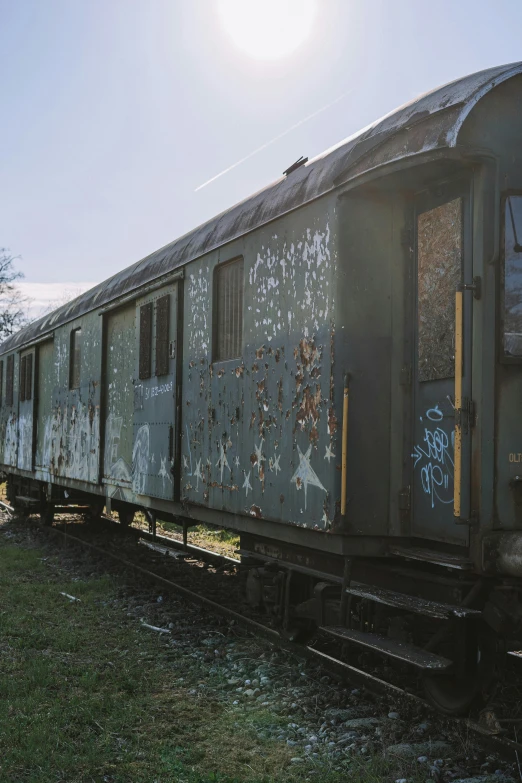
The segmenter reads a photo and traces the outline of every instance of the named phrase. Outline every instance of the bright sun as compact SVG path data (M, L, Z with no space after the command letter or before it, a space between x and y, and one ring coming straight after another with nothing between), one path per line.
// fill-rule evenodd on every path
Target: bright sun
M220 18L224 28L236 46L250 56L257 59L274 60L288 56L306 40L311 32L317 9L317 0L218 0L217 5Z

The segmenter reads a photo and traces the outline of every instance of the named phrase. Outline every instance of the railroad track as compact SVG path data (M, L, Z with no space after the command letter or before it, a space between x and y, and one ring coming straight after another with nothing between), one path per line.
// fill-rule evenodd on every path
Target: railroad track
M38 529L67 543L78 545L95 553L102 558L109 559L128 569L140 574L182 596L191 602L236 623L253 634L265 639L278 648L286 650L294 655L320 664L328 674L361 686L373 693L412 701L432 713L436 711L431 704L416 694L345 662L311 646L298 644L288 640L280 632L261 623L132 561L69 532L67 523L61 525L59 521L50 527L37 523ZM191 545L169 537L150 533L139 528L124 528L110 517L101 516L100 520L123 533L147 544L156 551L163 554L175 553L189 555L194 559L207 563L239 567L240 561L212 551ZM497 732L498 728L491 729L472 719L455 717L450 720L463 724L493 750L520 765L522 758L522 742L518 741L515 728L515 740ZM0 500L0 507L14 515L15 509ZM509 724L510 720L503 720L503 724Z

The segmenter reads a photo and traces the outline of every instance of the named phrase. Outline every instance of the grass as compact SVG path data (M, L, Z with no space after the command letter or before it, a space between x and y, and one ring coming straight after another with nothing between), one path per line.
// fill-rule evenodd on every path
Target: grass
M219 672L210 675L205 663L170 645L170 638L143 629L135 615L128 612L128 598L121 583L105 576L85 580L67 576L55 558L35 548L9 544L0 527L0 779L4 783L237 783L268 783L309 780L319 783L334 783L348 778L367 783L406 777L410 783L426 779L426 770L411 768L398 774L395 761L385 759L381 752L369 759L357 757L345 762L343 772L312 766L312 762L292 764L290 759L299 752L274 738L274 727L286 724L288 718L256 703L233 706L221 686ZM73 602L60 593L67 593L81 599Z
M238 558L237 551L240 545L240 538L238 534L233 531L199 524L189 528L187 537L188 543L197 546L214 551L225 556ZM172 533L182 538L183 529L181 525L160 520L158 520L158 532ZM138 524L145 525L145 518L137 513L136 518Z

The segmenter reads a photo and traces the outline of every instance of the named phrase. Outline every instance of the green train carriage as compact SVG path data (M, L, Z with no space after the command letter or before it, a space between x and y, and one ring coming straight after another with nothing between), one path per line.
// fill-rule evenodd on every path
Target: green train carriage
M12 336L0 348L0 460L12 504L34 508L50 523L56 506L88 504L97 515L105 507L118 511L125 525L139 508L155 518L217 525L240 531L250 601L265 605L293 636L309 634L319 626L353 645L408 663L422 676L431 699L445 712L463 711L492 692L505 652L520 634L522 558L522 176L522 64L511 64L471 75L418 98L311 161L298 161L275 183Z

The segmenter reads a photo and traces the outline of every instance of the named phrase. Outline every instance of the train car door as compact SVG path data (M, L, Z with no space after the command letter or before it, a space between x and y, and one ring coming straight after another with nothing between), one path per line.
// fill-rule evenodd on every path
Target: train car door
M132 459L133 489L135 494L166 499L176 498L176 471L177 417L176 408L178 375L177 371L178 335L178 283L169 284L137 300L136 325L137 353L134 408L134 426Z
M57 368L55 362L53 337L51 337L37 347L37 363L34 370L35 376L34 388L36 419L36 430L35 469L43 474L45 480L50 481L57 468L55 461L59 440L59 432L53 432L53 400L55 395Z
M470 490L470 426L462 428L462 441L456 440L456 395L471 400L471 315L472 297L459 297L465 312L460 312L456 294L465 282L471 279L471 246L469 189L464 186L440 190L437 197L425 197L419 200L416 211L415 318L415 349L413 380L412 508L411 531L413 536L465 545L468 541L468 527L458 523L461 517L469 516ZM456 351L459 370L456 377Z
M132 500L132 462L133 440L134 388L136 353L135 304L132 302L107 314L105 330L105 406L106 410L103 467L103 483L107 485L107 493L114 498L124 500Z
M34 426L34 413L35 409L34 398L34 378L35 352L34 348L21 354L19 360L19 369L18 446L17 467L22 470L33 471L34 442L33 436Z

